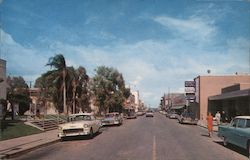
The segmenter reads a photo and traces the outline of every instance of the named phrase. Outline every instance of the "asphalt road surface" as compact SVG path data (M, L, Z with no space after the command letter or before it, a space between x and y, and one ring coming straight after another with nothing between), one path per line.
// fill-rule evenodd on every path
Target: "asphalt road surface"
M35 150L17 158L19 160L72 160L246 160L248 159L245 151L233 146L225 147L222 144L221 140L216 136L208 138L206 129L193 125L181 125L175 120L169 119L159 113L155 113L155 117L152 118L143 116L136 119L126 120L122 126L116 127L105 127L100 134L95 136L94 139L79 138L61 142Z

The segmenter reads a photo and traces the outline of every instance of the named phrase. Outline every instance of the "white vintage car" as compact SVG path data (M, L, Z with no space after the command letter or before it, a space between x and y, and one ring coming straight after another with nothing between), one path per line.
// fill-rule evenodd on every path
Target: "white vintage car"
M64 124L59 125L58 129L59 131L58 136L62 139L66 137L77 136L82 136L87 135L91 137L89 138L93 138L94 134L98 132L101 126L101 124L100 120L97 120L93 114L89 113L80 113L78 114L73 114L69 116L69 122Z

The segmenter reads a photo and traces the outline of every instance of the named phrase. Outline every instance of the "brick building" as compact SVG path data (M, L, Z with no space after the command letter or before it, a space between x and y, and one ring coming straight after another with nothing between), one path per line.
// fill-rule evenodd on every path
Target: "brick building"
M192 103L192 107L196 113L195 113L198 119L205 120L206 118L208 113L209 97L222 94L222 88L226 88L226 87L235 85L236 84L246 84L250 83L250 75L234 75L216 76L208 75L206 76L199 76L194 79L195 83L195 101L196 102ZM211 108L213 112L217 109ZM211 113L214 114L216 113Z

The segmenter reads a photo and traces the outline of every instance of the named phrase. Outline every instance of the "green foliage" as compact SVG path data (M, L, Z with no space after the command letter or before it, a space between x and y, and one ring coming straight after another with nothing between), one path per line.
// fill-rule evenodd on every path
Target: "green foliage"
M125 85L124 80L122 74L118 72L119 71L113 68L103 66L99 66L96 70L96 74L93 79L92 90L94 94L96 99L95 103L98 107L99 105L100 112L107 112L114 111L121 112L122 110L123 104L126 98L129 96L128 89L125 88Z
M23 77L19 76L20 77L9 77L11 76L7 77L7 82L9 86L7 89L7 98L12 104L14 103L18 103L19 105L19 114L22 115L29 109L29 104L30 102L28 86L24 80Z
M67 111L69 108L73 111L78 112L81 107L83 111L84 110L90 110L89 104L90 96L88 90L88 84L89 78L84 67L80 66L77 70L73 67L67 67L63 55L57 55L49 59L48 65L52 66L54 69L46 72L39 77L36 81L35 86L41 89L41 94L38 100L45 106L47 101L52 101L57 109L61 112L64 111L63 104L63 80L65 79L66 93L67 97L66 99L67 107ZM65 71L65 78L63 76Z

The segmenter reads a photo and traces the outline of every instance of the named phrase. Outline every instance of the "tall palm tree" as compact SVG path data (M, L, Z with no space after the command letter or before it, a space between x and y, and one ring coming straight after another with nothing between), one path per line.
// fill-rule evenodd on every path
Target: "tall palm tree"
M64 56L62 54L58 54L53 57L50 57L48 63L45 65L50 66L55 69L51 72L58 72L60 77L62 74L63 84L62 82L63 92L63 112L66 114L68 114L68 109L66 103L66 80L67 68ZM58 76L57 78L59 78Z

